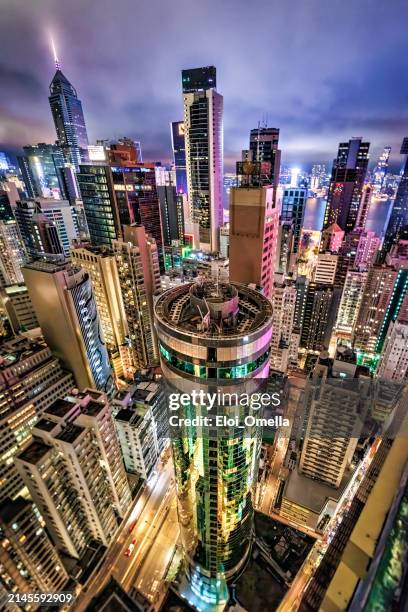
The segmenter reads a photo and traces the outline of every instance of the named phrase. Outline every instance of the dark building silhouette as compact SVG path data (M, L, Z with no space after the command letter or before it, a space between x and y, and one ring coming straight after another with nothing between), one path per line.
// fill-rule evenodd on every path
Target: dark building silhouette
M353 138L347 142L340 143L337 156L333 163L331 179L329 189L324 221L324 229L336 222L346 233L353 230L356 224L368 162L369 143L363 142L361 138Z

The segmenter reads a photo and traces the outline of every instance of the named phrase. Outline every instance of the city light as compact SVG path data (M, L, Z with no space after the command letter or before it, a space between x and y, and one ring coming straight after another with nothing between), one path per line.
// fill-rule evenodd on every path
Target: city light
M63 68L51 33L48 37L55 68L40 50L32 25L48 18L40 1L6 9L3 29L3 124L0 160L0 571L3 605L28 611L56 606L69 612L96 612L103 609L227 611L295 611L402 609L407 594L408 454L404 433L408 424L408 138L388 116L401 114L401 85L385 77L403 73L400 50L406 42L406 9L387 7L374 31L367 27L373 7L348 7L348 16L359 35L351 46L345 20L326 21L339 13L331 0L321 14L294 19L295 6L239 7L232 17L209 0L210 21L193 6L181 12L177 2L152 12L127 0L117 6L88 6L81 0L71 13L55 7L52 18L64 31ZM203 41L211 41L205 65L194 65L194 45L204 49ZM363 86L354 91L344 73L358 74ZM372 65L377 65L375 92L367 74ZM393 44L377 45L391 31Z

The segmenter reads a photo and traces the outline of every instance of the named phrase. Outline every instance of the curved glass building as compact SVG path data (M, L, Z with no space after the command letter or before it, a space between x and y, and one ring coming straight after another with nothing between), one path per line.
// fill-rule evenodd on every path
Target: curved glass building
M268 376L272 310L270 302L258 292L238 283L222 284L205 281L185 285L166 291L156 302L155 312L162 371L168 385L173 456L175 468L179 519L189 588L206 606L220 603L227 595L226 582L236 576L243 567L250 551L253 532L253 499L256 482L262 431L252 420L247 424L248 416L260 416L247 400L260 391L262 382ZM174 400L179 397L181 402L175 411Z

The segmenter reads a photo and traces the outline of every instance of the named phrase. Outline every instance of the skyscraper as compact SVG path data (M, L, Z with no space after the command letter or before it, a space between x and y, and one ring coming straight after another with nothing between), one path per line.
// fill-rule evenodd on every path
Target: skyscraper
M296 300L296 289L294 283L286 282L275 283L272 299L272 326L273 332L271 342L271 352L270 365L272 369L286 374L288 366L296 366L297 362L299 338L298 334L293 334L294 319Z
M397 436L398 426L394 428L394 422L380 439L374 455L352 500L345 511L323 558L312 579L305 590L300 607L301 612L312 612L319 610L347 609L351 611L375 609L379 602L392 600L397 609L404 605L405 595L398 578L402 573L404 555L391 552L400 550L400 543L406 539L400 530L406 530L406 520L401 518L405 512L406 502L401 505L402 513L398 515L396 508L406 497L406 477L407 447L405 433L407 425L406 420L401 430L401 434ZM407 392L401 398L397 414L401 409L407 415ZM389 529L398 519L394 531ZM368 595L372 596L370 602L366 599Z
M76 90L61 71L59 63L56 62L56 72L50 84L50 91L49 102L53 118L57 136L57 141L63 152L66 162L71 163L78 169L80 162L87 159L87 155L88 137L82 108L82 104L78 97Z
M143 225L148 233L155 239L157 246L161 271L164 272L163 242L160 218L160 208L156 185L154 164L123 162L117 165L95 164L87 164L81 165L78 180L91 239L92 246L111 245L114 239L120 239L123 235L122 226L126 225L137 224Z
M178 496L178 510L186 570L191 590L208 604L216 604L225 597L225 579L232 579L242 567L249 553L253 531L253 505L261 438L259 427L237 426L216 427L212 418L210 424L188 427L175 425L171 434ZM244 415L254 415L251 407L243 408L234 394L251 393L259 389L263 378L267 378L269 367L269 348L271 336L271 306L268 300L258 292L239 284L218 284L208 282L184 285L167 291L159 297L155 307L156 320L163 374L172 389L179 392L190 392L199 388L205 393L218 390L224 394L232 394L229 405L217 407L214 415L236 417L242 424ZM181 418L208 415L207 406L191 403L180 407L178 413Z
M21 497L14 500L8 498L0 506L0 580L3 586L10 592L20 591L24 593L39 591L47 592L62 591L69 578L58 553L55 549L44 528L44 522L37 509L33 503Z
M391 322L385 339L379 366L377 373L378 377L403 383L407 380L408 376L408 319L398 319L395 321Z
M0 220L0 286L14 285L23 282L23 277L21 272L21 268L24 263L26 256L25 248L18 225L15 221L4 222Z
M363 142L361 138L353 138L348 142L340 143L337 156L333 163L332 171L324 220L324 229L335 222L347 233L353 230L357 221L358 211L369 159L369 143Z
M391 321L396 319L403 303L404 298L408 289L408 268L395 269L393 266L375 265L369 269L354 332L354 346L358 351L371 356L380 353Z
M148 366L157 364L158 360L157 340L155 335L153 313L153 296L160 288L160 273L157 246L153 238L147 235L143 226L123 226L123 240L113 240L113 251L116 258L119 280L126 317L128 332L127 340L129 344L134 372Z
M111 246L112 241L121 236L121 220L116 202L111 168L107 165L103 163L95 163L80 165L77 177L92 246L99 246L104 245Z
M222 186L223 168L223 98L216 90L216 68L212 66L182 71L186 165L187 175L188 194L192 215L193 222L198 223L200 248L209 251L218 251L219 238L218 231L223 222Z
M240 186L231 189L230 210L230 244L229 248L230 278L232 282L251 283L261 287L268 298L272 295L274 271L276 256L279 227L278 222L279 215L274 198L274 186L259 186L259 174L253 174L261 165L250 162L238 162L237 169L240 179Z
M305 212L307 196L307 189L299 187L286 187L283 192L280 217L282 223L291 223L293 232L293 244L292 251L297 254L298 251L301 231L303 227L304 216Z
M401 148L401 154L404 155L404 163L402 173L386 230L383 246L383 251L388 252L393 244L397 242L402 232L408 225L408 136L403 141Z
M333 300L333 286L325 284L318 284L311 281L308 285L302 306L302 312L303 316L301 332L300 346L306 350L317 351L323 350L328 344L330 337L330 331L329 326L331 305Z
M311 402L308 406L305 440L303 445L299 468L301 473L308 477L325 483L335 488L339 488L346 469L351 463L365 417L369 408L370 392L370 377L357 365L343 361L330 359L325 352L320 358L314 369L313 374L308 384L312 387L310 395ZM305 399L309 402L309 393L305 393Z
M28 145L22 148L26 158L19 158L19 164L23 177L27 193L30 198L39 197L65 197L63 185L60 178L59 169L63 167L65 160L62 150L59 146L54 144L39 143L36 145Z
M71 258L72 262L86 271L90 277L103 333L104 340L108 349L111 361L116 375L120 377L123 375L123 367L121 355L127 331L125 314L115 256L111 250L105 247L95 247L80 244L71 249Z
M359 269L368 269L371 265L375 263L381 243L381 238L376 235L374 231L369 231L365 230L361 232L354 261L354 266Z
M175 185L168 186L157 186L157 190L160 206L160 214L163 237L163 242L164 246L171 246L174 240L184 244L184 223L183 200L183 196L177 193Z
M8 192L0 188L0 221L7 222L14 220L14 216L9 197Z
M33 431L33 441L16 457L16 465L30 493L44 520L57 549L74 558L81 558L93 540L106 546L112 539L130 503L130 493L115 433L114 425L107 398L103 393L86 389L67 398L54 401L47 409Z
M17 472L13 459L29 440L31 435L31 430L46 408L58 397L62 397L73 387L74 381L71 374L62 368L61 364L43 340L32 341L21 335L12 340L2 344L0 351L0 451L2 457L7 458L2 461L0 467L1 494L0 501L7 497L15 498L23 488L23 483Z
M250 147L249 151L250 157L250 161L261 163L265 171L262 172L262 183L266 185L271 185L275 188L274 195L274 199L276 196L276 191L279 181L280 166L281 152L278 147L279 145L279 128L259 127L251 130L250 135Z
M52 198L37 198L33 199L18 201L15 211L15 217L28 253L32 256L41 255L45 253L69 255L71 242L78 234L74 210L67 200L56 200Z
M0 303L7 315L9 322L14 334L18 334L19 332L34 329L39 326L37 318L29 295L27 289L23 283L16 285L11 285L0 290Z
M112 386L112 375L107 348L102 335L100 321L90 278L86 271L58 259L54 261L46 260L35 260L28 263L21 269L42 330L48 345L74 375L77 385L82 388L87 387L110 391Z
M155 415L157 402L164 406L166 401L161 384L153 381L146 381L138 384L132 395L129 405L119 411L115 416L115 425L126 471L137 475L146 480L156 466L161 452L166 441L163 437L161 426L164 424L156 422ZM165 420L166 415L162 415Z
M348 270L346 276L334 331L337 338L344 339L351 342L358 315L363 297L365 284L367 279L367 271Z
M173 156L176 175L176 182L177 192L180 193L187 194L187 180L186 161L185 138L185 132L184 123L181 121L171 122L171 133Z

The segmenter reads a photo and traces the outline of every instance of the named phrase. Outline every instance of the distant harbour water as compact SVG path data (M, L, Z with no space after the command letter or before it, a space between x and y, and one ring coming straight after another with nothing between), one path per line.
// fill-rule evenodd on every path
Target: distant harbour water
M392 200L388 199L387 201L379 201L372 203L369 212L365 229L375 231L376 235L380 235L384 232L392 204ZM308 200L306 207L303 227L306 229L313 229L320 230L323 225L326 201L322 199L313 198Z

